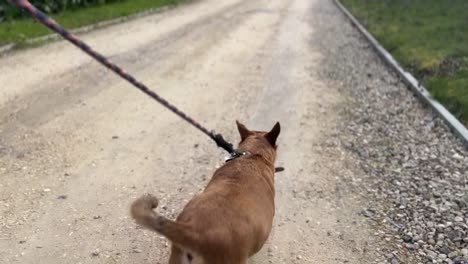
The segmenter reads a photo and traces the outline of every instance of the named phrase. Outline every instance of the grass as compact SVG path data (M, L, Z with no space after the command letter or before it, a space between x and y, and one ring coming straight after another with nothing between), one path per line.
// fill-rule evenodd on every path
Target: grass
M52 15L53 18L66 28L71 29L80 27L115 18L129 15L149 9L169 5L173 5L181 2L184 0L127 0L125 1L120 1L109 4L102 5L81 9L66 11L60 14ZM47 28L31 19L30 18L3 22L0 22L0 45L12 43L23 45L29 39L54 33Z
M433 96L448 108L452 113L468 125L468 5L468 0L341 0L351 11L368 29L379 41L402 65L420 79Z

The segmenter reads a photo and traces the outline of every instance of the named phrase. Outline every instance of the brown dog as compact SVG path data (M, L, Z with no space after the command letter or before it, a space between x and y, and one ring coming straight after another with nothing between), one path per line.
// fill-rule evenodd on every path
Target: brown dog
M248 130L245 126L237 122L238 129L241 137L239 148L247 154L228 162L216 170L210 182L203 192L195 197L188 203L175 221L170 220L152 211L158 206L158 201L155 197L148 195L141 197L132 204L131 209L132 216L138 224L155 231L168 238L173 243L169 264L246 264L248 258L256 253L262 248L270 233L275 210L274 201L274 179L276 151L276 141L281 129L278 122L269 133Z

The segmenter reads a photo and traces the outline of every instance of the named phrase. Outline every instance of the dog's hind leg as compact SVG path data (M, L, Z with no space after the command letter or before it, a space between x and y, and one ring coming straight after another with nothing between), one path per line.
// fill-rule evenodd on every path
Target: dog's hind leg
M172 245L170 258L169 260L169 264L185 264L188 262L183 262L183 251L178 247L174 245Z
M206 264L201 256L197 255L183 249L182 249L175 245L173 245L171 249L171 253L169 261L169 264Z

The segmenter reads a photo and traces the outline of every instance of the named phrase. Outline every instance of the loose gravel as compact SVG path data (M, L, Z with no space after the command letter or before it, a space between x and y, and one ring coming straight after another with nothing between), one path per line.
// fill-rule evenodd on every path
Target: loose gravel
M343 121L340 137L342 147L350 153L355 164L362 173L347 179L351 185L363 191L368 199L368 204L361 213L372 222L377 236L382 237L382 245L374 245L382 251L382 259L375 262L402 263L468 263L468 152L464 146L439 118L416 98L403 83L378 57L366 41L341 13L335 12L335 5L331 4L316 5L313 19L323 22L322 31L316 33L322 38L312 38L311 43L324 51L322 77L340 86L343 92L349 95L349 102L341 114Z

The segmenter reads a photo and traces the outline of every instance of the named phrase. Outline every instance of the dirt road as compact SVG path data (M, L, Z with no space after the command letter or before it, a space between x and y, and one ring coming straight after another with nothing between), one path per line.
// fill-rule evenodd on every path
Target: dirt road
M164 263L168 255L168 242L154 233L137 228L129 217L128 208L134 198L146 192L153 193L161 199L160 212L174 218L187 201L204 187L216 167L223 163L224 153L203 135L66 43L57 42L45 46L18 52L0 59L0 226L0 263ZM238 141L234 120L239 119L252 129L270 129L276 120L284 127L279 140L279 166L284 166L286 171L276 175L277 212L273 231L267 245L248 263L370 263L374 261L372 249L373 238L363 218L357 214L362 210L357 195L342 187L340 176L354 173L344 165L347 157L333 145L338 110L345 101L334 84L318 74L326 55L313 42L320 42L321 27L328 22L312 19L317 12L333 12L329 16L341 16L330 1L314 0L224 0L204 0L184 5L169 11L93 32L82 36L90 44L110 57L162 95L210 128L215 128L232 140Z

